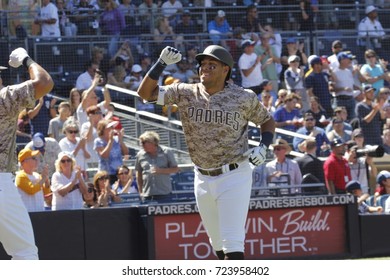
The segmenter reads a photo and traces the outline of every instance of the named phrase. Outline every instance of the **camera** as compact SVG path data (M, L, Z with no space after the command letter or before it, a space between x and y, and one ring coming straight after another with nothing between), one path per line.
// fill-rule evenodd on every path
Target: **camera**
M359 149L356 150L356 157L368 156L371 157L381 157L384 155L385 151L383 146L379 145L373 145L375 146L371 146Z

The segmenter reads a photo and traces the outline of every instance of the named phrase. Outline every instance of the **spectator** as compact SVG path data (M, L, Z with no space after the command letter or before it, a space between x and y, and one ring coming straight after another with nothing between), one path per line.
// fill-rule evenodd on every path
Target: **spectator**
M194 83L197 81L199 81L198 70L198 63L196 59L196 55L198 54L199 49L196 45L192 45L188 44L187 47L186 51L186 55L189 65L189 69L193 71L194 74L192 83Z
M316 156L320 156L324 157L330 154L328 143L329 145L329 141L324 130L321 128L316 126L316 122L313 115L310 113L305 113L304 118L303 127L299 128L297 131L298 134L307 135L307 136L315 138L316 143L317 147L316 152ZM295 136L293 140L293 146L295 151L304 152L305 144L305 139Z
M389 128L385 128L387 129L384 129L383 134L383 146L385 150L385 153L388 155L390 155L390 130Z
M120 11L117 4L116 4L115 0L105 0L102 2L104 9L103 13L100 16L100 20L99 22L102 34L110 37L110 40L108 50L109 56L112 57L114 56L118 48L118 43L121 31L125 28L125 20L124 16Z
M354 141L358 148L360 149L365 147L364 140L365 140L364 137L363 132L361 128L357 128L353 130L351 136L351 140Z
M108 75L107 80L109 84L114 86L126 89L131 89L133 81L126 79L126 75L127 75L125 67L122 65L117 65L115 66L114 66L112 71ZM114 90L111 90L110 95L115 102L118 102L123 103L127 102L127 95L122 93L122 92Z
M37 150L41 152L37 157L39 162L37 172L42 174L44 166L49 166L49 179L54 174L55 170L55 162L59 153L60 153L61 149L58 142L54 138L48 137L44 137L43 133L38 132L33 135L32 139L33 140L26 144L25 148L32 150Z
M176 26L179 14L182 12L183 6L182 2L178 0L166 0L161 6L161 11L164 17L168 18L169 21L172 26Z
M374 196L374 200L373 204L375 205L377 200L379 196L387 194L390 194L390 172L386 170L381 170L383 171L379 172L376 178L376 182L378 185L376 189L375 190Z
M41 25L41 33L42 37L60 37L61 35L60 29L59 26L59 21L58 10L55 4L54 4L49 0L42 0L42 4L41 7L40 12L36 18L35 19L34 23L37 24Z
M130 90L137 91L138 88L143 78L142 73L142 69L140 65L138 64L134 64L131 69L131 75L126 77L125 76L124 82L130 85L128 87Z
M121 165L117 170L117 180L111 187L112 189L115 193L117 195L129 193L138 193L138 190L135 183L135 180L133 180L133 176L131 170L125 165Z
M341 41L340 40L336 40L332 42L332 55L328 56L327 61L328 59L329 64L329 68L333 71L339 67L339 61L337 56L338 54L339 53L343 51L343 45Z
M232 30L229 23L228 22L225 17L225 12L222 10L218 10L217 14L214 19L214 20L208 22L208 31L210 38L212 41L214 45L220 45L229 50L231 49L228 45L226 40L233 37L232 36Z
M350 68L351 67L352 55L346 52L340 52L337 56L339 63L339 67L332 72L332 76L334 80L334 93L335 91L334 107L345 107L347 111L348 116L348 120L354 119L356 115L355 110L356 103L355 98L359 93L360 95L360 90L356 90L354 86L354 81L353 74Z
M110 177L106 171L99 170L94 176L93 181L94 186L97 196L97 203L98 207L107 207L111 206L111 202L119 202L122 200L115 193L111 188L110 181Z
M277 108L273 116L274 118L276 127L293 132L295 132L302 123L300 121L301 115L300 110L296 108L297 101L301 98L295 94L290 94L285 97L284 105L279 108ZM277 134L282 138L288 142L292 143L293 140L293 136L282 134Z
M177 39L178 42L182 42L184 44L184 48L187 49L198 41L199 41L199 36L197 35L199 32L197 27L195 23L191 18L191 13L188 9L184 10L181 16L181 22L180 20L174 29L175 34L178 36ZM184 53L184 49L180 50Z
M140 65L142 69L143 72L142 73L143 76L150 70L152 62L151 55L150 57L149 53L143 53L140 58Z
M177 47L176 36L176 35L173 30L173 27L171 26L167 17L158 17L155 21L155 27L153 33L153 49L157 52L153 55L157 58L158 57L158 53L159 51L167 46L171 46L172 45L176 47Z
M317 96L314 96L310 97L310 107L307 113L311 113L313 116L316 122L316 125L321 128L324 128L330 123L328 119L329 118L325 110L321 107L320 108L319 100Z
M118 8L122 13L124 16L125 21L125 25L128 27L135 24L135 18L137 14L138 10L136 5L132 3L132 0L119 0L120 4L118 7Z
M308 62L312 68L311 73L306 76L305 81L305 87L307 91L309 97L313 96L317 96L319 100L321 107L326 111L329 116L333 116L333 110L331 104L331 98L332 96L330 92L329 86L330 78L329 74L322 71L322 63L321 58L317 56L314 56L310 59L308 59Z
M76 164L79 168L83 176L83 178L87 179L87 175L86 171L87 167L86 161L90 158L90 154L86 148L86 144L87 138L85 137L77 137L79 130L79 126L78 122L73 119L75 118L70 118L63 124L63 133L65 136L59 143L61 151L71 154L74 159Z
M300 0L301 17L300 18L300 26L299 30L302 31L308 31L312 32L315 28L315 20L314 20L318 11L318 6L314 5L314 1L308 0Z
M84 92L82 91L86 90L91 87L92 83L93 80L96 74L96 70L100 67L98 63L93 61L94 60L90 60L86 65L86 71L82 73L77 77L76 82L76 87L79 92Z
M287 89L289 93L293 93L297 94L301 97L302 109L303 113L309 109L309 101L307 95L306 90L303 85L304 73L304 69L299 67L300 59L297 55L293 55L288 58L288 62L289 66L284 74L285 78L285 84Z
M172 152L166 148L162 148L159 144L160 138L158 134L152 131L146 131L138 138L143 149L138 152L136 158L135 167L138 190L144 202L152 200L156 200L160 202L170 198L172 187L170 175L179 171L176 160Z
M383 59L378 59L376 52L371 49L365 50L365 57L366 63L361 67L360 71L362 75L366 80L367 83L371 84L375 89L375 95L377 95L380 89L384 87L385 81L390 82L390 77L387 72L387 62Z
M272 104L272 97L270 93L266 91L263 91L261 94L261 100L265 108L272 114L274 114L275 110L276 110L274 106Z
M302 67L307 65L307 56L304 51L304 41L298 41L295 37L291 37L286 40L286 43L282 49L280 62L282 66L281 72L280 75L280 81L284 84L285 80L284 76L285 72L289 66L288 59L291 56L297 56L299 59L299 67Z
M262 165L257 166L253 169L252 178L252 189L256 189L255 194L259 196L266 196L271 194L269 189L266 188L268 187L267 180L266 165L264 164L260 164Z
M347 121L347 111L345 107L336 107L334 110L334 117L338 118L342 120L343 120L344 129L352 132L352 127ZM326 133L328 133L333 129L333 125L332 122L330 122L325 129Z
M124 63L123 64L123 65L126 70L131 69L131 68L134 63L134 59L133 54L131 48L131 44L129 40L126 40L117 51L115 55L110 59L109 64L111 67L117 65Z
M276 109L284 105L285 101L285 99L288 93L286 89L279 89L277 99L275 101L275 107Z
M329 194L345 194L346 192L345 186L351 179L351 171L347 161L344 157L346 146L344 141L340 138L336 138L331 141L331 147L332 151L330 156L325 160L324 165L324 173L326 186L328 190Z
M271 161L266 164L267 174L267 181L269 184L272 183L278 186L285 186L289 185L292 186L296 185L300 185L302 180L302 175L299 168L297 162L293 160L286 157L286 155L290 153L291 148L287 141L280 138L276 140L275 144L272 144L274 155L275 153L275 159ZM293 192L297 192L297 189L294 189ZM282 191L282 194L288 194L286 193Z
M93 46L91 50L91 60L98 65L98 69L102 72L103 72L103 76L107 75L109 69L110 64L109 66L110 61L106 55L107 51L105 48L97 47L99 46Z
M102 92L103 92L104 100L100 102L98 102L98 98L95 92L95 90L101 78L100 74L96 73L91 85L89 89L85 90L82 95L82 99L81 102L78 107L76 112L77 114L77 119L81 127L85 122L89 121L87 119L86 109L91 106L96 105L98 106L103 113L104 114L106 113L110 103L111 103L111 96L109 90L105 87L103 87Z
M76 89L75 87L70 90L68 102L70 106L70 115L75 117L77 120L77 116L76 111L81 101L81 95L77 88Z
M298 157L295 159L300 169L301 173L303 177L308 176L307 174L311 174L319 183L325 182L324 175L323 164L322 160L318 159L317 154L317 142L312 139L306 139L303 143L302 149L305 153L303 157Z
M246 7L246 15L241 21L238 26L244 29L245 34L246 32L246 37L250 38L252 33L259 33L264 32L264 30L258 17L258 13L257 6L253 4L250 5Z
M94 167L98 165L99 157L97 153L94 149L94 139L98 138L97 130L97 126L99 122L102 118L102 112L100 108L96 105L91 105L93 106L88 107L86 111L88 117L88 121L84 123L81 127L80 134L82 138L86 138L86 149L90 155L90 157L87 161L87 166L90 165Z
M115 120L111 122L107 120L103 119L98 122L97 129L98 138L94 140L94 149L97 153L99 157L99 161L98 168L99 171L105 171L109 174L110 178L110 186L116 181L116 171L119 166L123 165L123 158L128 155L128 149L123 141L124 129L118 131L113 128L118 124Z
M375 89L370 85L366 85L364 88L364 100L356 105L356 114L359 120L360 126L365 137L365 144L370 145L381 145L383 142L382 137L382 121L380 111L386 101L382 99L379 103L374 103L375 95L374 93Z
M187 58L183 56L181 60L177 63L178 71L174 72L172 75L175 79L179 79L180 81L185 83L189 83L189 81L195 77L198 77L194 73L190 68L190 65Z
M38 165L38 160L36 156L39 154L39 151L33 151L29 149L24 149L19 152L18 156L18 160L21 167L21 170L17 172L15 179L15 184L18 189L25 206L26 206L28 212L44 211L45 209L44 194L50 193L50 183L48 173L48 167L46 166L43 170L41 174L36 172Z
M83 203L82 194L87 193L87 187L82 176L82 173L80 169L76 167L76 163L74 159L70 153L64 152L60 152L57 159L55 163L56 172L53 175L51 181L52 182L51 189L53 193L52 210L62 210L79 209L83 207Z
M77 35L96 35L99 25L97 19L97 13L99 8L96 4L92 4L90 0L79 0L77 5L75 5L73 11L74 21L77 27Z
M72 22L73 18L71 18L71 15L72 11L67 9L65 5L64 0L56 0L56 6L58 10L58 18L62 37L63 36L76 36L77 34L77 26Z
M376 178L377 174L377 168L374 162L372 157L366 156L362 156L358 157L356 152L359 148L353 140L347 142L347 151L345 155L350 167L352 179L353 180L359 181L361 185L361 189L363 194L371 194L370 182L370 178Z
M262 66L261 62L263 54L258 56L254 51L254 47L256 42L246 39L241 42L241 46L243 51L238 61L238 67L239 67L242 80L241 86L252 90L257 94L260 94L261 92L260 86L263 80L262 73Z
M332 142L333 140L337 139L341 139L345 142L351 140L351 134L352 132L344 127L344 123L342 119L339 117L333 117L331 122L332 128L327 134L328 139Z
M363 192L362 191L360 182L356 180L354 180L349 182L346 186L346 190L348 194L349 193L357 197L358 208L359 210L359 214L370 213L379 213L383 212L383 210L382 206L369 206L365 201L368 197L368 195Z
M280 57L277 53L276 47L270 44L271 32L265 32L260 34L261 45L255 45L255 53L259 56L261 56L261 60L262 68L263 79L267 79L273 83L273 89L278 91L279 87L278 79L279 80L276 68L276 64L280 62Z
M48 94L36 101L36 104L34 108L27 108L28 116L31 121L32 129L32 133L41 132L47 137L47 130L49 123L52 118L56 117L57 113L55 107L57 100Z
M97 208L99 207L98 202L97 193L94 187L93 183L87 183L87 192L83 194L83 201L84 199L83 206L85 208Z
M157 4L152 2L154 1L152 0L143 0L143 3L140 4L138 8L139 16L140 16L142 33L149 33L153 30L151 25L150 24L152 21L153 17L156 17L159 9Z
M257 94L260 101L262 101L261 96L262 98L263 93L267 93L271 95L271 102L273 106L276 102L274 101L278 100L278 97L276 93L273 89L273 84L271 81L264 79L263 80L259 87L260 90L260 94ZM286 95L285 96L287 95L287 91L283 89L284 90Z
M361 20L358 26L358 39L357 41L358 45L366 49L371 49L381 51L381 42L384 38L386 34L381 24L378 19L377 8L371 5L368 5L365 10L366 17Z
M70 117L70 104L66 101L64 101L59 104L58 109L59 115L56 117L50 120L48 130L48 137L50 137L54 138L58 143L62 138L66 137L65 136L62 129L65 121Z

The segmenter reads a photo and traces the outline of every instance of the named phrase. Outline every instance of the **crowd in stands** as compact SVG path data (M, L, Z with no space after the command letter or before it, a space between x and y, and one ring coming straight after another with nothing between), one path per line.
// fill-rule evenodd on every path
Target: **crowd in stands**
M58 36L67 34L92 35L99 28L111 38L105 49L100 46L92 47L90 60L75 81L68 100L56 105L58 100L50 95L40 99L34 108L30 108L19 115L17 143L26 145L18 149L20 166L30 181L33 194L44 197L44 206L53 210L105 206L118 199L118 194L140 192L144 199L164 199L172 190L169 174L178 172L177 164L172 154L159 146L159 137L151 132L140 136L141 151L137 156L135 171L122 164L130 152L123 141L124 131L117 119L113 119L111 100L144 110L180 118L174 108L159 108L152 104L145 104L140 100L134 104L118 92L107 90L106 83L135 91L159 53L167 44L180 48L184 58L178 63L168 66L159 81L160 85L182 82L198 82L195 56L200 50L194 42L198 40L191 14L179 0L170 0L158 3L148 0L138 3L129 0L77 1L56 0L55 5L48 0L43 0L39 15L33 23L40 26L41 36ZM326 183L326 193L346 193L348 181L358 180L362 194L371 194L374 187L369 185L370 179L377 176L377 170L370 156L356 156L357 150L379 145L383 147L386 154L390 154L390 94L387 55L377 43L383 39L383 34L371 34L370 28L382 28L377 18L377 8L370 5L366 7L366 16L359 27L361 38L368 35L373 40L365 41L363 61L344 47L343 39L333 41L328 57L306 52L305 43L295 37L284 38L272 25L262 23L257 16L258 6L251 3L247 8L247 14L237 26L231 26L226 18L226 12L220 8L208 23L210 44L218 44L228 48L235 58L240 78L234 81L244 87L253 90L275 119L276 126L286 132L277 134L272 149L273 153L271 161L253 170L253 185L261 189L258 194L269 194L265 187L297 185L308 183ZM135 27L135 14L142 23L136 32L153 32L152 49L157 53L134 53L135 45L132 40L121 41L124 30ZM302 19L300 26L301 31L311 30L316 12L315 1L299 1ZM155 18L156 26L149 26L155 10L160 10L164 16ZM92 178L88 178L87 168L94 165L98 171ZM161 153L166 161L155 164L155 157ZM292 151L302 153L304 157L295 159L290 155ZM104 9L97 22L95 14L98 9ZM156 182L163 186L155 192ZM299 193L299 188L288 191ZM326 157L325 163L317 157ZM232 32L239 26L240 32Z

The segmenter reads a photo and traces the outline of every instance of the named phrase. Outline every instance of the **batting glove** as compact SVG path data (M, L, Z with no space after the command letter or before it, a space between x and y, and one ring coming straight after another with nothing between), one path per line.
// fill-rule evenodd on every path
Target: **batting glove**
M179 50L176 49L172 47L166 46L162 51L159 58L160 58L161 61L167 65L173 64L178 62L181 60L182 56Z
M261 143L259 146L254 148L252 152L249 156L249 160L253 165L258 166L263 163L265 162L266 158L267 147L263 144Z
M10 55L9 61L9 65L12 67L17 68L21 66L25 58L29 56L26 50L25 49L20 47L12 51Z

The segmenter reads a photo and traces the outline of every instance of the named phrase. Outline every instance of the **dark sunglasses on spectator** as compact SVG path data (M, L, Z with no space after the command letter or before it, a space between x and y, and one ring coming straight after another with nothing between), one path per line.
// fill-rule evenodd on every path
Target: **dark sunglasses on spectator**
M95 111L97 112L92 112L89 114L94 115L102 115L102 112L100 111Z
M93 192L93 188L88 188L88 193L92 193Z
M313 118L309 118L305 119L305 121L313 121L315 119Z
M76 130L68 130L68 133L72 134L76 134L80 131Z
M69 163L73 161L70 159L63 159L62 158L61 163L64 163L69 162Z
M118 173L118 175L125 175L123 174L128 175L129 173L129 171L125 171L125 172Z
M102 176L97 178L99 179L97 180L107 180L110 178L107 176Z
M278 151L283 150L286 148L280 147L275 147L274 150Z
M369 58L373 58L377 56L374 55L370 55L365 57Z

